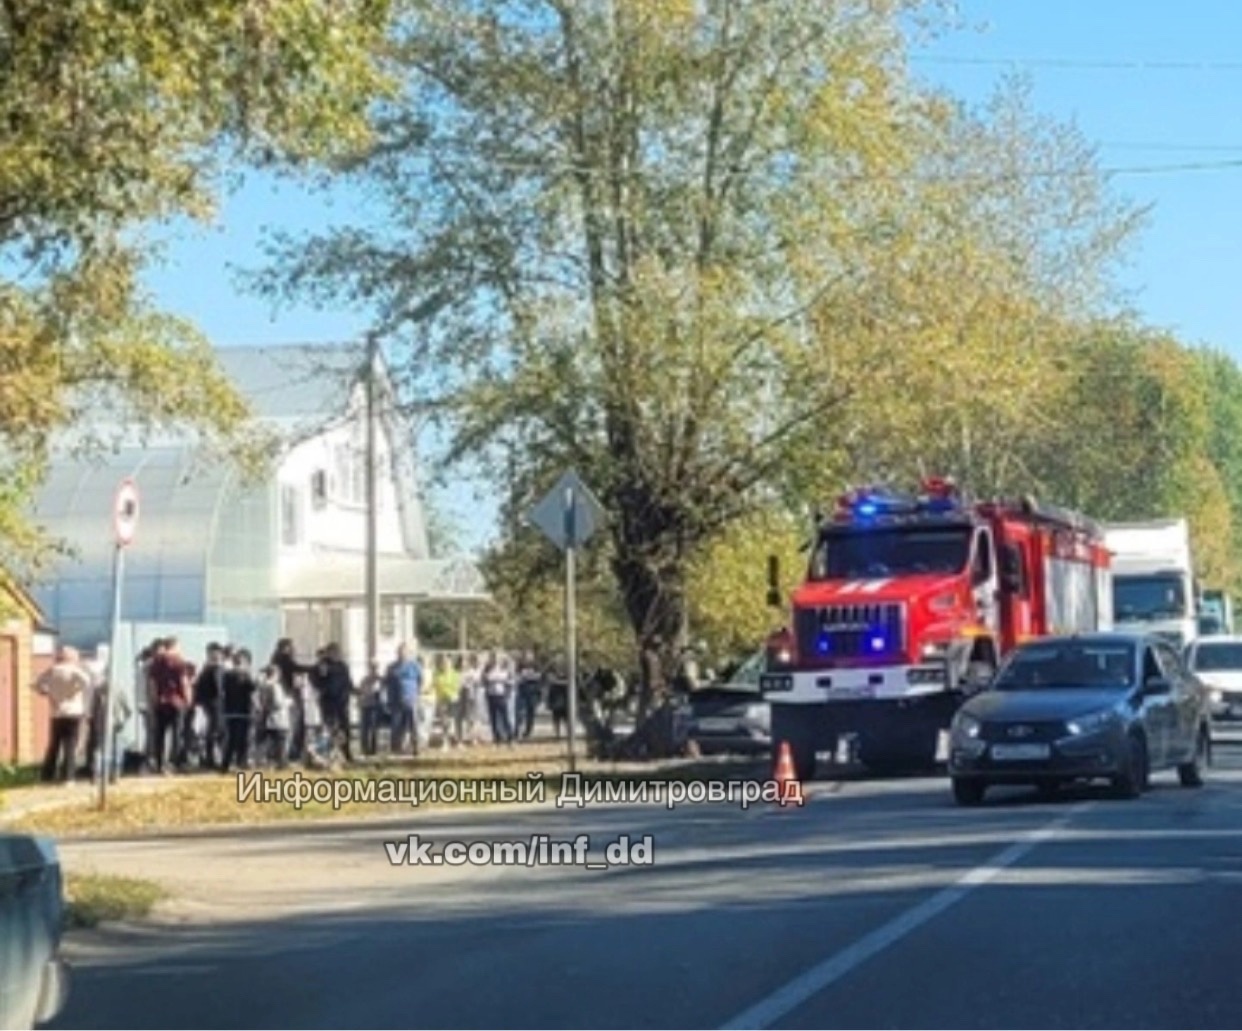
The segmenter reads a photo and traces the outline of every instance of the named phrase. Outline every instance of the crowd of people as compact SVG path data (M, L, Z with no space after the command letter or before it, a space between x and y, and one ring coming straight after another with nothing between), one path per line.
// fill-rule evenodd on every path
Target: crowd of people
M323 767L355 760L355 741L363 756L416 754L434 744L444 749L482 745L488 737L495 746L511 746L533 734L536 712L545 705L558 739L567 731L568 682L529 652L514 656L500 650L467 656L422 656L404 643L388 663L373 659L357 683L337 644L327 644L308 663L300 660L290 639L280 639L267 662L258 667L249 649L211 643L199 664L185 657L175 637L155 640L139 655L138 715L145 720L145 754L138 755L138 764L159 773L197 769L234 770L259 765L281 769L292 763ZM64 647L34 687L49 698L53 720L42 774L46 781L94 775L109 693L101 675L72 648ZM636 694L620 675L605 667L583 677L580 698L586 720L609 724L611 714L631 706ZM114 733L134 715L120 692L111 706Z
M153 642L141 657L147 684L150 719L148 764L157 772L208 767L226 772L255 765L282 768L291 763L319 766L354 761L355 738L363 756L416 754L436 741L443 749L483 744L486 730L494 744L508 746L531 736L539 704L547 702L559 737L566 710L531 652L516 658L499 651L465 658L441 655L428 660L403 643L386 666L374 659L357 684L336 643L320 649L312 662L300 662L289 639L280 640L268 662L257 670L249 650L211 643L198 666L182 655L178 642L170 638Z

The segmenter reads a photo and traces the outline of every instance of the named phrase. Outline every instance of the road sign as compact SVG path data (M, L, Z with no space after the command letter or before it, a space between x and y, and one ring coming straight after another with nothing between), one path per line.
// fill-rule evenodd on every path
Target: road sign
M569 770L574 773L576 766L576 743L578 686L576 624L576 550L589 540L605 521L603 508L574 470L570 469L563 474L556 484L530 512L530 521L565 553L565 621L568 706L567 748Z
M139 513L139 497L137 487L133 480L127 478L121 482L116 493L113 517L114 533L117 546L122 548L128 546L134 539Z
M562 550L582 547L604 523L604 511L602 506L572 468L563 474L556 484L531 511L529 515L531 522Z

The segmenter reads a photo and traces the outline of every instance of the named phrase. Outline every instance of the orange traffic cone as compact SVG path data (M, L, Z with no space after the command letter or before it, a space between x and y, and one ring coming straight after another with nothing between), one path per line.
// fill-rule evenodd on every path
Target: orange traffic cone
M789 743L783 740L779 745L773 778L775 789L775 799L782 808L792 803L801 807L805 801L802 790L802 785L797 776Z

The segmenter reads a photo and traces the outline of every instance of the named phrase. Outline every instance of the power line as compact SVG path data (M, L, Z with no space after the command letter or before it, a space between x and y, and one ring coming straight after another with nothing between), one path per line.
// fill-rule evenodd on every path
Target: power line
M1242 154L1242 144L1192 144L1161 142L1118 141L1102 141L1097 145L1103 149L1144 151L1151 152L1205 153L1225 153Z
M1242 168L1242 156L1235 159L1107 166L1095 168L1069 168L1007 172L918 173L886 175L882 173L850 175L830 175L825 177L826 181L848 182L869 179L888 181L926 183L986 183L1008 180L1029 181L1086 178L1098 176L1153 175L1232 170Z
M1009 67L1035 67L1085 70L1232 72L1242 72L1242 61L1130 60L1087 59L1034 57L978 57L962 55L940 55L921 53L911 55L911 60L919 63L958 66Z

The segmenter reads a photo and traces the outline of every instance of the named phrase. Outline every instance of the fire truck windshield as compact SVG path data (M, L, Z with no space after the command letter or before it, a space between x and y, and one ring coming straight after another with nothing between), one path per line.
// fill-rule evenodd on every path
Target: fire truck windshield
M811 563L809 578L813 580L841 580L933 574L953 574L964 570L969 557L972 530L968 527L873 527L863 530L852 528L834 528L823 532Z

